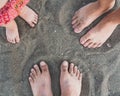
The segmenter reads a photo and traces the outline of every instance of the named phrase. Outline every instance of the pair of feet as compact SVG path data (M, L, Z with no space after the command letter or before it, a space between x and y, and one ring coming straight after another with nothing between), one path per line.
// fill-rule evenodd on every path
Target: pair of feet
M80 96L81 91L82 75L78 69L77 66L76 66L72 63L71 62L70 67L67 61L64 61L61 66L61 73L60 80L61 92L61 96ZM38 67L38 65L34 65L34 68L31 69L31 71L29 79L30 84L32 89L33 95L34 96L53 96L52 90L51 87L51 79L49 71L48 66L43 60L42 63L41 61ZM41 69L41 71L39 70ZM40 66L40 69L39 68Z
M117 22L117 18L118 20L120 19L119 14L120 16L120 9L116 10L111 13L101 20L102 21L98 24L86 34L80 39L80 43L85 47L92 48L97 48L102 46L104 42L108 39L116 27L120 22ZM77 12L76 10L75 14L72 19L72 25L74 29L75 34L76 33L79 33L85 28L91 24L94 20L103 14L108 11L112 8L114 7L115 1L116 0L99 0L95 2L93 2L91 3L82 8L80 8Z
M18 43L20 40L18 29L17 25L15 21L16 20L13 20L8 23L8 24L2 26L6 28L6 34L7 40L11 43ZM19 15L19 16L25 20L31 27L35 27L36 23L37 25L38 20L38 16L32 9L27 6L25 6L21 11Z

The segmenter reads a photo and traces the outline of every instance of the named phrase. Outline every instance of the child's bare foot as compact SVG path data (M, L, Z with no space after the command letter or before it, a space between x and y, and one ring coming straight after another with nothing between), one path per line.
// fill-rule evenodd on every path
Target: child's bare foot
M2 26L6 27L6 34L7 40L11 43L18 43L20 40L19 36L18 29L16 22L13 20L11 21L7 24Z
M79 33L85 28L93 22L93 21L104 13L111 9L111 7L112 9L115 3L115 0L98 0L98 1L91 3L82 8L80 8L77 12L76 10L75 14L72 19L72 25L74 29L74 32Z
M35 27L36 23L37 25L38 20L38 16L32 9L27 6L25 6L21 11L19 15L21 17L32 27Z
M115 11L110 14L103 19L97 26L92 29L85 35L80 39L80 43L85 47L92 48L96 48L102 46L104 42L108 39L113 32L114 30L117 26L120 22L120 16L119 18L120 12L120 8L119 11ZM118 20L114 20L117 19L118 19ZM119 21L119 23L117 22Z
M46 63L42 61L41 63L40 61L40 67L42 71L42 73L40 70L38 66L39 65L34 65L34 68L31 69L31 71L29 79L30 84L32 89L33 95L34 96L53 96L51 86L51 79L48 67Z
M70 66L69 71L68 68L68 62L66 61L64 61L61 66L61 74L60 78L61 92L61 96L80 96L81 90L82 76L82 75L77 68L78 67L73 65L75 64L71 63Z

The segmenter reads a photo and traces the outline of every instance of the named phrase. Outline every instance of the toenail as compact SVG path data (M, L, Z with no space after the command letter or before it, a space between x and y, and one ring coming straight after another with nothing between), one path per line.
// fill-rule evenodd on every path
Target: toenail
M34 65L35 69L37 66L38 65Z
M31 69L31 72L34 72L34 69Z
M43 61L41 61L40 64L42 66L46 65L47 64Z
M68 62L67 61L63 61L63 65L66 66L68 65Z

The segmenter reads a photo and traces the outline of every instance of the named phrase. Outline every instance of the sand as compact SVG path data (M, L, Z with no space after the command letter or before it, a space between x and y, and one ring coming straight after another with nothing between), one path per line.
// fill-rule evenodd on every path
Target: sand
M65 60L75 63L83 73L83 83L82 92L81 96L120 96L120 41L120 35L119 30L120 32L120 26L118 26L112 35L104 45L100 48L96 49L92 49L84 48L79 42L80 37L84 35L87 31L98 23L101 18L99 18L91 25L87 28L80 34L75 34L71 26L71 19L75 11L81 7L91 2L96 0L31 0L29 4L40 16L38 24L34 29L30 28L27 23L25 23L20 17L16 18L17 23L19 27L19 30L21 41L19 44L11 44L6 41L5 32L5 28L0 28L0 96L32 96L31 89L28 80L29 73L34 64L38 64L41 60L45 60L48 64L52 80L52 84L53 92L54 96L60 96L60 86L59 82L60 72L60 66L62 61ZM120 5L118 0L116 8Z

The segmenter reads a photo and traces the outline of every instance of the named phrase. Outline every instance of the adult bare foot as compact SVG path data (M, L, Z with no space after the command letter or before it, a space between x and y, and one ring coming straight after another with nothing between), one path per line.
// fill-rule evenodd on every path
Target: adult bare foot
M11 43L18 43L20 40L19 36L18 29L16 22L13 20L11 21L7 24L2 26L6 27L6 34L7 40Z
M68 69L68 62L66 61L64 61L61 66L61 74L60 78L61 92L61 96L80 96L81 90L82 76L82 75L78 69L76 68L78 67L73 65L75 64L71 63L70 65L69 72Z
M120 13L120 9L119 9L115 11L114 11L103 19L99 24L96 25L98 26L96 26L92 29L85 35L80 39L80 43L85 47L92 48L96 48L102 46L104 42L108 39L113 32L115 28L116 28L119 23L120 25L120 16L119 18Z
M82 8L80 8L77 12L76 10L75 14L72 19L72 25L74 29L74 32L79 33L85 28L93 22L93 21L104 13L111 9L111 7L112 9L115 3L115 0L98 0L98 1L91 3Z
M35 27L36 23L37 25L38 20L38 16L32 9L27 6L25 6L21 11L19 15L19 16L25 20L31 27Z
M48 67L46 63L42 61L41 63L40 61L40 67L42 71L42 73L40 70L38 66L39 65L34 65L34 68L31 69L31 71L29 79L30 84L32 89L33 95L34 96L53 96L51 86L51 80L49 71Z

